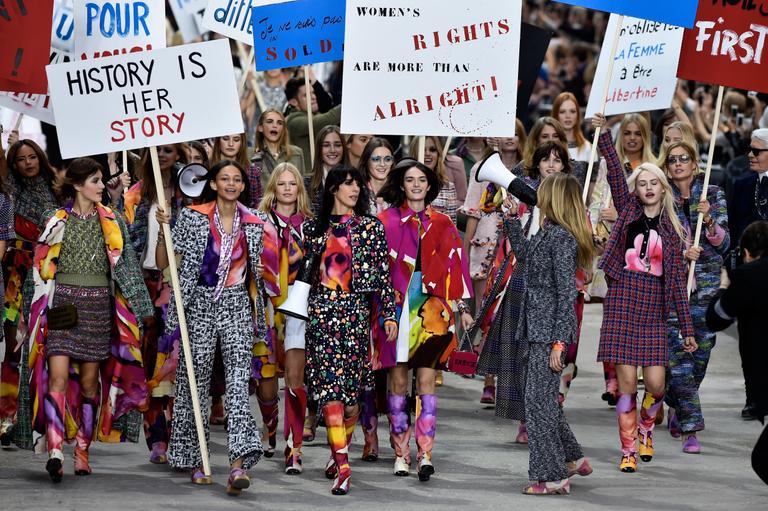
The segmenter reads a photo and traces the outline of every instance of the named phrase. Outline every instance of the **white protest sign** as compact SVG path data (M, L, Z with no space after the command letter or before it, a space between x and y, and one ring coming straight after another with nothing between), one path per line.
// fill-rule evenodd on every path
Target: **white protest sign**
M281 3L289 0L210 0L204 13L202 23L205 28L212 31L229 37L249 46L253 46L252 15L253 7Z
M471 1L399 0L388 2L386 7L373 7L367 0L348 0L346 11L343 99L341 124L343 133L364 133L465 136L513 136L517 91L521 10L521 0L475 0Z
M61 151L64 158L103 153L225 135L244 131L228 40L220 39L206 42L58 65L47 66L50 91L53 102Z
M208 3L208 0L169 0L169 3L180 32L185 43L191 42L203 34L200 28L203 14Z
M166 47L165 26L165 2L153 0L74 0L74 56L79 60L104 57L146 50L158 49Z
M684 31L681 27L637 18L625 17L622 27L616 53L614 67L606 101L605 114L610 115L664 109L670 107L677 85L677 69ZM612 41L607 37L602 48L586 111L585 117L591 117L601 108L600 95L605 88ZM619 15L611 14L606 33L614 35Z
M52 47L69 53L73 53L74 49L73 39L74 27L73 0L57 0L54 5L51 42Z
M22 113L26 116L54 125L55 121L54 114L49 94L16 93L4 91L0 91L0 106ZM50 64L59 64L71 61L72 59L70 54L57 49L51 46Z

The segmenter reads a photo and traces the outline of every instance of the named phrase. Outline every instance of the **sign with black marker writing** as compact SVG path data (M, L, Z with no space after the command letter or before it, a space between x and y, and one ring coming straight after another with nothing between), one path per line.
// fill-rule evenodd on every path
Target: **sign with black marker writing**
M281 3L286 0L209 0L203 16L202 23L205 28L212 31L227 36L251 47L254 42L252 17L253 7Z
M165 30L165 2L153 0L74 0L74 56L79 60L97 58L162 48L166 47Z
M47 69L62 156L66 158L158 145L175 143L242 132L244 130L228 41L224 38L213 41L58 65L50 65Z
M619 16L612 13L607 27L605 40L601 51L586 111L585 117L590 118L601 108L600 94L605 90L605 81L611 78L605 105L605 114L609 115L656 110L669 108L673 100L677 84L677 65L682 43L684 28L639 18L625 17L621 28L612 77L607 77L611 47Z
M466 136L514 136L518 81L522 0L475 0L471 1L399 0L388 2L386 7L374 7L366 0L347 0L345 35L343 97L341 128L344 133L363 133Z

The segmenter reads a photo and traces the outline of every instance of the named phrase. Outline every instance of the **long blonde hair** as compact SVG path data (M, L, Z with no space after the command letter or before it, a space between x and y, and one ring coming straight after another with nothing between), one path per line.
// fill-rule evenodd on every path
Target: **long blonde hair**
M662 186L664 192L662 200L662 214L666 213L675 231L682 241L685 243L686 239L686 233L677 215L673 192L670 184L664 172L661 168L654 164L649 162L644 162L634 170L627 180L627 183L631 192L635 193L636 182L640 173L644 172L648 172L658 178Z
M567 174L555 173L545 178L537 190L538 200L537 204L541 211L542 218L546 218L567 230L575 239L577 243L577 266L584 268L590 268L593 262L593 242L592 233L587 222L587 215L581 197L582 192L581 186L576 178Z
M661 143L662 154L667 145L664 141L669 130L676 129L680 131L682 136L682 141L692 146L697 156L698 154L698 143L696 139L694 129L690 123L679 121L675 121L670 124L664 129L663 136ZM666 164L666 159L662 159L660 155L659 162L659 166L662 167Z
M427 140L431 139L433 142L437 151L436 164L434 171L435 171L441 184L445 185L449 181L448 179L444 161L442 157L444 149L444 144L440 137L436 136L425 136L425 148ZM417 158L418 150L419 137L413 137L409 146L409 153L413 158Z
M270 177L264 190L263 196L258 208L262 212L269 213L275 204L276 200L276 191L278 179L283 172L287 171L291 173L296 181L298 188L297 201L296 205L297 213L301 213L307 218L314 217L310 206L309 199L302 176L298 169L292 164L288 162L284 162L277 165L274 169Z
M629 124L633 123L637 124L640 130L643 143L643 147L640 155L641 162L654 162L658 160L653 153L651 145L650 128L647 120L643 115L636 113L631 113L625 115L620 124L616 144L616 150L620 160L623 164L629 161L627 156L623 148L623 134Z

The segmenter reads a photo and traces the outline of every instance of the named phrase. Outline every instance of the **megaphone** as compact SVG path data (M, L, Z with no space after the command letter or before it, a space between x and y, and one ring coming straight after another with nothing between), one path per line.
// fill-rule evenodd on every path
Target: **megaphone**
M184 165L177 164L175 169L180 191L187 197L192 198L197 198L201 195L207 180L208 170L202 165L195 163Z
M319 270L320 256L317 254L305 253L300 265L296 278L293 284L289 286L287 298L281 305L277 307L276 311L291 317L306 321L308 318L308 305L309 293Z
M489 181L504 188L515 197L529 206L534 207L537 203L537 194L534 189L524 182L524 180L516 176L505 167L503 163L499 152L494 151L485 158L481 163L476 173L475 178L477 182Z

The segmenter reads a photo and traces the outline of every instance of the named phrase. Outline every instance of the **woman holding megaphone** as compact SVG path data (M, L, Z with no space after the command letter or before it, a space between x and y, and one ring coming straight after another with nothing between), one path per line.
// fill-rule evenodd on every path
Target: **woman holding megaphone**
M252 368L252 352L266 337L265 312L263 303L260 260L266 214L246 208L241 201L248 198L248 173L238 162L223 159L210 170L203 196L204 203L182 209L173 231L174 252L181 257L179 275L182 297L189 328L189 339L200 402L207 402L216 346L220 344L227 389L226 402L228 445L230 469L227 494L237 495L251 484L246 471L258 461L263 451L258 427L249 406L249 378ZM181 350L176 379L176 394L173 410L173 427L167 460L174 467L192 470L192 484L211 484L211 478L203 472L201 455L197 439L190 387ZM171 299L165 333L174 331L178 321L175 302ZM158 243L156 255L158 268L168 267L168 256L164 243ZM170 215L164 210L158 210L157 219L159 223L170 223ZM208 436L207 408L203 408L203 422Z
M305 257L317 258L319 269L309 294L306 333L306 351L307 357L306 378L311 396L321 406L331 450L331 458L326 467L326 477L333 480L331 492L336 495L348 494L350 486L350 471L348 449L358 416L363 390L373 388L373 375L369 352L371 321L382 321L387 340L394 341L397 336L394 292L390 283L386 238L382 223L368 215L369 202L363 178L356 169L339 164L330 170L325 178L320 215L305 225ZM371 298L377 299L379 316L371 317Z

